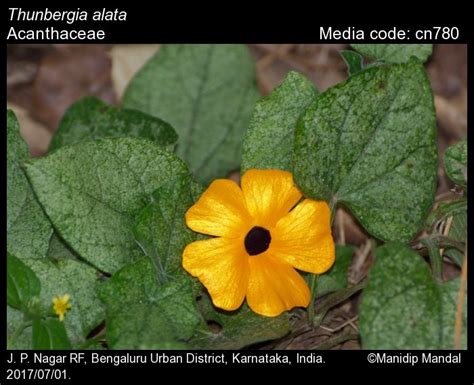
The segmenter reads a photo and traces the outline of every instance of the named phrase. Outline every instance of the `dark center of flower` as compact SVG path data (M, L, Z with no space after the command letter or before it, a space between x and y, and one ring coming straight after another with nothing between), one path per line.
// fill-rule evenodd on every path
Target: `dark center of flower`
M267 250L270 244L271 240L271 236L269 231L263 227L255 226L248 232L245 238L244 243L247 253L252 256L260 254Z

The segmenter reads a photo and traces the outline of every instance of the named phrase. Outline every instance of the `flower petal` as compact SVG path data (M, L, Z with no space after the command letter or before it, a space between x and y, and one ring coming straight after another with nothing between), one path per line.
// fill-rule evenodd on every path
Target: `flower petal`
M239 242L222 238L215 238L211 239L199 241L188 244L183 253L183 268L192 275L197 277L207 289L215 306L227 310L235 310L242 304L247 290L248 282L248 258L243 247L243 241Z
M298 269L316 274L320 274L326 271L333 265L335 258L335 245L331 234L330 219L330 210L328 204L324 201L317 201L310 199L306 199L299 204L288 214L278 221L275 227L271 232L272 238L268 252L281 260L285 261Z
M203 193L199 199L186 213L186 224L194 231L210 235L234 238L242 236L251 228L252 220L245 206L244 198L241 190L235 182L227 179L218 179L211 183L207 190Z
M254 257L249 257L249 266L250 270L247 294L247 301L250 308L257 313L266 316L276 316L287 310L300 306L307 307L310 300L310 294L308 286L302 277L289 265L276 259L267 252Z
M269 228L273 227L280 218L288 213L293 206L297 203L302 196L302 194L295 185L291 173L280 170L263 170L251 169L244 174L241 181L241 185L248 211L252 217L256 220L258 225Z

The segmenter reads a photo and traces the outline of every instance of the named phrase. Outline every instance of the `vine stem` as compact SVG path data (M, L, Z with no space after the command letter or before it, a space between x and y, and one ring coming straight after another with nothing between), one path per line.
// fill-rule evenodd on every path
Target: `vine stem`
M315 306L314 305L316 286L316 277L318 277L314 274L312 274L310 280L310 302L307 313L308 321L309 325L312 326L313 324Z
M332 228L332 226L334 222L335 216L337 209L336 207L337 203L337 202L334 197L333 199L330 200L329 205L331 215L330 216L330 225Z
M316 293L317 279L317 275L312 274L310 278L310 303L308 307L307 313L308 321L309 325L313 326L314 314L314 309L315 311L314 302ZM330 227L332 228L335 219L336 207L337 202L334 198L329 201L330 215Z

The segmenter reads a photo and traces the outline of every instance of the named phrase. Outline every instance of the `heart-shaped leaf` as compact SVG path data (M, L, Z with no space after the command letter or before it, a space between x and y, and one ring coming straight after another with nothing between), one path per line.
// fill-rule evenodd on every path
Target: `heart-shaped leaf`
M20 135L19 124L13 111L8 110L7 115L7 248L10 253L21 259L30 258L41 258L45 257L48 247L50 237L52 233L52 227L35 197L22 168L22 163L30 158L30 154L27 146Z
M293 156L294 134L297 119L315 97L318 92L312 83L302 75L296 72L289 72L284 81L273 92L256 103L254 111L244 138L241 170L242 174L250 168L292 170Z
M18 309L26 306L28 301L35 296L39 295L41 288L40 281L33 271L19 259L7 252L7 301L8 305Z
M157 282L155 268L148 256L125 266L114 275L100 290L100 295L106 306L107 339L109 347L116 349L145 349L151 346L162 346L179 342L184 342L190 338L202 320L195 306L194 298L189 280L185 279L177 279L160 286Z
M374 60L384 61L392 63L399 63L408 62L412 56L418 58L422 62L426 61L432 52L432 44L353 44L352 47L356 50Z
M346 50L342 50L344 51L340 51L340 54L344 60L347 66L347 71L349 76L351 76L359 72L363 69L363 58L359 53L352 51Z
M336 245L336 260L332 268L327 273L317 276L316 275L315 296L318 297L337 290L345 288L347 285L348 270L352 260L353 248L349 246ZM312 276L311 274L308 278Z
M111 107L106 103L94 97L86 97L73 104L65 113L55 134L51 142L49 150L53 150L68 144L72 144L84 141L91 141L106 137L140 137L147 138L164 147L172 147L176 142L178 138L176 133L170 125L160 119L135 110Z
M65 329L64 323L56 319L38 319L33 322L32 333L33 349L38 350L68 350L72 348Z
M184 220L186 210L193 204L192 181L191 177L187 175L177 177L161 187L153 193L153 201L145 207L138 217L134 230L135 237L145 254L149 256L155 264L158 281L164 283L178 276L187 276L181 265L182 253L186 245L196 239L196 234L187 228Z
M455 183L461 186L467 186L467 140L462 140L454 145L449 147L445 152L444 158L444 162L446 173L451 180Z
M49 247L47 255L49 259L56 260L67 259L67 258L76 260L81 258L55 231L50 240Z
M84 263L71 259L64 259L55 263L47 259L41 260L27 260L25 262L33 271L39 279L41 284L40 304L43 316L50 317L57 317L53 310L53 298L66 294L70 294L70 300L71 308L65 315L64 323L67 333L72 344L77 347L84 342L88 334L104 320L105 316L103 306L97 295L97 291L101 283L98 272L93 268Z
M162 148L145 139L123 138L110 138L91 142L84 142L61 148L46 157L28 163L26 169L39 200L61 236L77 253L103 271L114 272L133 258L142 254L134 238L132 228L140 211L153 200L152 193L164 184L175 178L188 174L188 170L182 161Z
M406 64L373 67L360 72L318 96L298 121L295 140L295 181L307 196L317 199L325 199L333 204L339 202L348 207L368 232L381 239L407 241L420 229L433 201L437 175L437 158L435 120L432 91L424 69L419 61L413 60Z
M207 294L203 294L198 303L199 308L208 323L213 323L218 329L213 330L204 326L198 329L191 342L191 346L204 349L240 349L249 345L279 338L288 333L290 329L289 316L285 313L277 317L266 317L255 314L245 303L241 308L233 312L228 312L217 309L213 306Z
M32 349L32 329L31 325L25 327L24 321L25 321L24 313L21 311L11 307L7 305L7 349L16 349L23 350Z
M159 51L134 77L126 90L123 101L125 107L136 109L161 118L170 123L178 131L179 138L176 153L189 165L190 169L201 182L208 182L215 178L224 176L230 171L239 167L243 135L248 124L253 107L259 95L256 87L254 63L245 46L237 45L178 44L162 46Z
M399 243L386 245L377 249L375 265L369 273L369 282L363 293L362 302L360 306L360 331L364 349L452 349L454 345L454 330L457 313L457 302L460 285L459 277L447 283L438 284L432 279L430 269L420 256L405 246ZM467 342L467 300L463 305L463 345L465 349Z

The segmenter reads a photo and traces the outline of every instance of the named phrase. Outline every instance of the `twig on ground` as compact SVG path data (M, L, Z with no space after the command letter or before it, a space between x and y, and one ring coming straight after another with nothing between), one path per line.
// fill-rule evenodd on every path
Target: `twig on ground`
M340 208L337 212L337 219L336 217L338 231L339 239L339 243L340 245L344 245L346 244L345 233L345 214Z
M454 336L454 349L461 349L461 340L463 321L463 315L465 296L465 290L467 279L467 244L466 246L463 265L461 273L461 280L458 294L457 303L457 310L455 323Z
M357 331L358 331L357 327L352 323L358 319L358 315L357 315L346 321L334 328L330 328L326 326L322 325L320 325L321 328L332 333L334 333L342 329L348 325L350 325Z
M360 282L364 279L368 272L361 272L364 265L369 255L372 250L372 241L369 237L365 243L358 251L355 258L354 257L354 262L351 269L355 273L353 279L351 283L356 284Z
M447 220L443 230L443 236L448 236L450 230L452 225L453 220L453 216L450 216ZM440 248L440 255L443 256L445 248Z
M337 335L334 336L329 338L322 343L318 345L311 348L311 350L327 350L332 348L340 344L349 340L354 340L359 339L359 333L350 332L349 333L345 333Z

